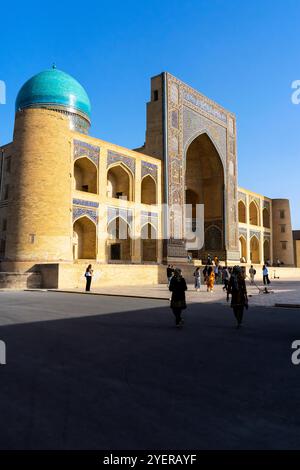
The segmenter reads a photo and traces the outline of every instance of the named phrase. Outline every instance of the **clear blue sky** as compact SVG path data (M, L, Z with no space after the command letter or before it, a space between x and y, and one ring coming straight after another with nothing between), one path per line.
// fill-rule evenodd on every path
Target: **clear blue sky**
M168 71L235 113L238 121L239 185L272 197L287 197L291 200L294 229L300 229L299 172L300 144L299 134L300 122L300 107L291 103L291 82L300 78L299 46L300 42L299 20L300 16L300 1L293 0L181 0L84 1L29 2L5 2L1 7L0 79L7 83L7 105L0 105L0 142L5 143L11 140L14 120L14 101L19 88L29 77L56 62L57 67L69 73L79 80L86 89L92 102L92 135L131 148L143 144L145 132L145 104L149 97L149 78L163 71Z

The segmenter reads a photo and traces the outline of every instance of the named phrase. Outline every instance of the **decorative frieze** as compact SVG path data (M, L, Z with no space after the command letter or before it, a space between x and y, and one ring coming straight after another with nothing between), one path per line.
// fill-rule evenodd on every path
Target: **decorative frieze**
M141 170L142 174L142 178L147 175L151 175L156 182L157 182L157 171L158 173L157 165L144 161L142 161L142 168Z
M107 157L107 167L117 162L121 162L128 167L133 174L135 174L135 161L133 158L126 156L114 151L108 150Z
M73 206L73 222L74 222L78 219L84 216L86 216L93 220L97 225L98 221L98 215L97 210L90 209L86 207Z
M91 207L97 208L99 207L99 203L98 202L90 201L79 199L73 199L73 204L75 205Z
M97 167L99 167L100 147L92 145L86 142L77 140L74 140L74 150L73 159L75 160L81 157L86 157L90 159Z
M250 233L250 238L253 238L251 237L256 236L258 239L259 241L261 238L261 232L259 231L251 230Z
M238 198L239 202L240 200L244 202L246 205L247 197L246 193L244 193L240 191L238 191Z

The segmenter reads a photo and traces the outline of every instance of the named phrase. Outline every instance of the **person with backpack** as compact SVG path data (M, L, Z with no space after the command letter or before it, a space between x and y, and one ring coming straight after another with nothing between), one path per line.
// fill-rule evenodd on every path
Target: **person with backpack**
M256 274L256 270L254 268L252 264L249 270L250 280L250 284L253 285L254 283L254 279Z
M231 306L233 309L234 315L237 321L237 328L240 328L243 320L243 316L244 308L248 309L248 299L246 285L245 281L245 277L242 270L240 266L234 266L229 282L227 293L227 301L229 301L229 294L232 297L231 302Z

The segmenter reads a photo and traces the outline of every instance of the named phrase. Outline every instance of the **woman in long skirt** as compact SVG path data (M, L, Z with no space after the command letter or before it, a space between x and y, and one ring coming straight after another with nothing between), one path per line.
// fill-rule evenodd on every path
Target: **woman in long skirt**
M245 277L242 270L239 266L235 266L232 271L228 286L227 293L227 300L228 302L230 293L232 297L231 302L231 306L233 309L234 314L237 321L237 328L240 328L241 324L242 324L244 308L248 309L248 302L247 291L245 281Z
M181 317L182 310L186 309L186 303L185 292L187 289L187 285L185 279L183 278L181 270L176 268L173 276L170 283L169 289L172 293L171 302L170 306L172 310L175 317L175 322L177 327L181 327L183 325L183 321Z

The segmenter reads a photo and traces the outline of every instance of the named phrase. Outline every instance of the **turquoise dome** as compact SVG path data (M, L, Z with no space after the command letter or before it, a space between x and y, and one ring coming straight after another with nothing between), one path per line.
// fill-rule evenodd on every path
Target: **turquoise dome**
M86 92L82 86L72 77L66 73L53 67L53 68L39 73L31 78L23 85L18 94L15 107L17 111L30 107L49 107L53 106L73 112L80 111L90 122L90 116L91 108L90 101Z

